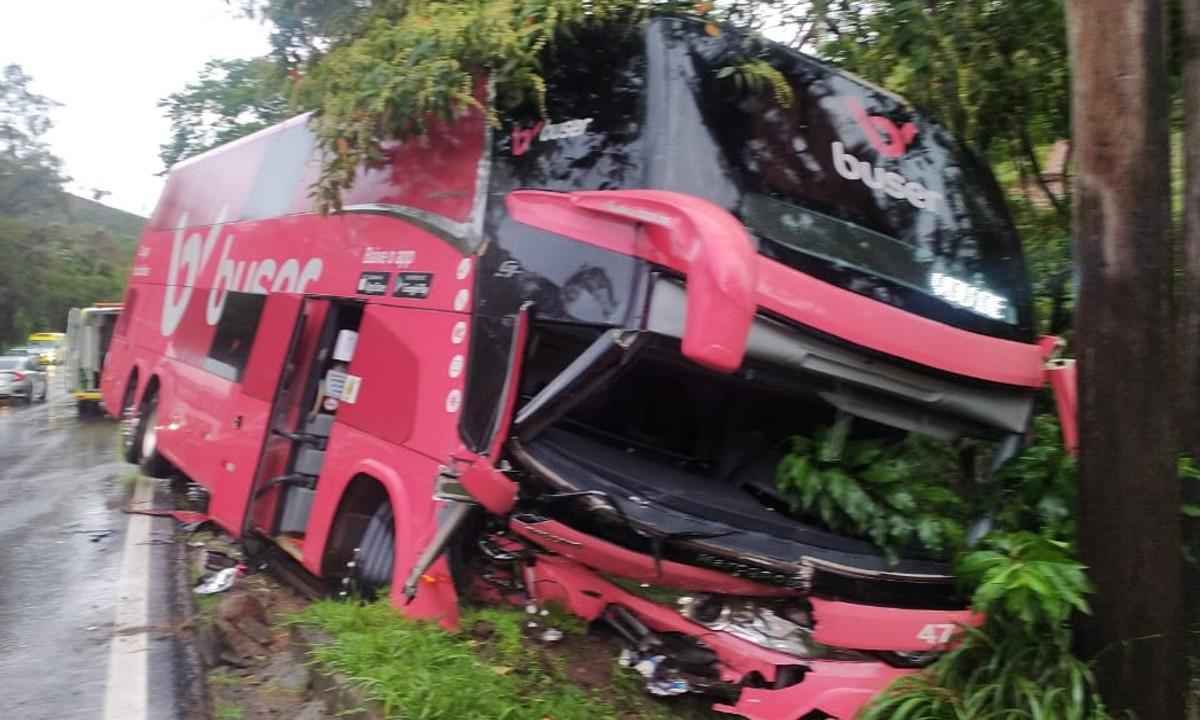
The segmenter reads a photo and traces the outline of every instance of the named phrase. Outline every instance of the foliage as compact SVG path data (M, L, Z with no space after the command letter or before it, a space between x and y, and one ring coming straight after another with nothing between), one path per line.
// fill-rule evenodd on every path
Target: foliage
M321 209L339 208L341 191L351 186L360 165L379 165L383 160L383 142L422 135L432 123L449 120L467 108L485 109L475 81L481 71L487 71L495 98L486 110L493 119L495 112L533 99L543 107L545 86L539 67L541 50L562 32L595 23L606 23L615 29L633 23L645 15L644 3L633 0L476 0L465 1L427 0L412 3L399 21L375 20L357 39L328 53L300 84L300 98L318 107L314 127L324 158L321 175L314 190Z
M1021 145L1023 132L1035 143L1052 141L1069 133L1069 83L1064 12L1061 1L1013 0L999 3L988 0L870 0L866 2L831 3L821 52L834 62L894 90L942 118L955 133L984 154Z
M167 168L186 158L282 121L292 114L288 94L288 79L267 57L250 59L214 60L206 63L198 78L159 102L171 124L171 140L160 147L160 157Z
M736 1L719 5L665 0L442 0L365 0L354 4L306 0L244 0L244 11L273 24L274 59L291 68L304 67L296 96L299 107L316 110L313 125L323 157L321 176L313 189L318 206L324 211L339 208L341 192L351 184L359 167L382 163L384 142L421 135L434 123L451 119L469 108L485 110L494 123L497 113L531 99L544 109L545 86L540 65L541 50L554 42L569 42L572 33L601 23L616 33L653 13L692 13L710 18L715 33L718 21L729 21L744 29L769 31L802 44L814 37L825 2L805 3L795 0ZM782 106L791 103L791 88L775 70L749 56L728 69L738 83L772 93ZM487 103L477 81L486 75L490 82L491 101Z
M1032 531L1053 539L1071 542L1075 536L1075 508L1077 492L1075 459L1064 448L1058 419L1048 415L1039 415L1034 418L1025 449L999 469L983 491L981 499L991 510L996 528L1002 531Z
M119 298L133 253L130 219L138 218L62 192L59 160L50 153L42 137L51 125L48 114L56 103L29 90L32 80L16 65L9 65L0 76L0 343L21 342L33 330L63 329L70 307Z
M44 135L52 126L48 113L57 103L30 90L31 78L18 65L7 65L0 74L0 215L14 215L43 209L55 203L58 190L65 179L61 174L61 162L51 154L44 140Z
M989 535L981 548L964 553L956 564L957 573L962 582L975 587L973 598L974 609L990 616L1014 618L1035 631L1049 631L1062 626L1073 612L1089 612L1085 595L1091 591L1083 566L1072 557L1069 543L1027 531Z
M315 647L313 659L345 675L383 706L388 717L423 718L427 720L545 720L615 720L626 717L665 718L670 715L658 704L640 697L641 692L590 693L571 682L562 663L550 658L526 637L524 627L528 619L523 610L499 607L465 610L461 618L462 634L451 634L431 625L400 618L386 599L369 605L328 601L314 603L299 615L296 622L317 627L332 636L332 642ZM558 625L553 615L545 619L571 634L580 629Z
M845 438L836 426L819 432L815 438L793 437L791 451L777 467L777 486L789 500L792 510L817 518L830 530L864 536L894 556L897 549L920 542L927 549L944 556L956 551L963 541L966 504L949 483L958 473L958 460L948 447L913 434L900 443Z
M1023 531L989 536L979 548L963 554L956 566L962 582L974 587L973 608L987 616L982 628L964 628L955 645L921 674L898 680L872 702L860 717L864 720L960 720L995 717L1103 720L1109 717L1100 701L1091 668L1072 653L1069 619L1073 612L1088 612L1086 596L1091 590L1083 567L1073 558L1069 544L1037 533Z
M810 516L832 530L865 537L894 557L898 551L918 544L947 558L962 549L968 523L986 516L995 532L1032 531L1061 541L1074 538L1075 461L1063 448L1057 421L1049 416L1036 416L1025 449L970 493L957 450L951 444L911 433L900 441L849 438L837 425L817 433L813 438L793 437L791 450L777 467L777 485L794 511Z
M1023 625L1006 620L990 619L982 629L966 629L958 643L922 673L902 678L895 682L859 714L859 720L979 720L985 718L1019 718L1057 720L1106 720L1109 716L1097 694L1095 680L1090 667L1072 654L1070 632L1065 630L1044 636L1032 636Z

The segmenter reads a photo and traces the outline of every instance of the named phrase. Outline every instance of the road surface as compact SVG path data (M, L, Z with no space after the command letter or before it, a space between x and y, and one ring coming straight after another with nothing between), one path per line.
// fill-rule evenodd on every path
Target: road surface
M77 419L74 400L64 391L60 372L50 380L50 395L46 404L0 404L0 684L4 717L25 720L106 719L106 707L113 707L109 694L129 693L129 683L115 682L112 677L131 674L126 667L110 667L115 635L130 636L128 623L117 633L118 607L144 588L148 609L140 611L148 630L143 648L147 678L137 685L139 697L124 697L123 707L142 707L141 718L175 718L175 638L171 631L169 564L170 521L142 519L149 540L129 543L148 561L139 563L132 591L121 577L126 547L129 516L122 512L131 488L131 467L118 460L118 425L109 419Z

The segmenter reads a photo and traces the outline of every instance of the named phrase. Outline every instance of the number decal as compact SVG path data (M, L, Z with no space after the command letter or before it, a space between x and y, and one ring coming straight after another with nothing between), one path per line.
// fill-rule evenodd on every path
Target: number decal
M942 645L948 642L951 638L956 627L954 624L942 623L935 624L927 624L917 633L916 638L932 646Z

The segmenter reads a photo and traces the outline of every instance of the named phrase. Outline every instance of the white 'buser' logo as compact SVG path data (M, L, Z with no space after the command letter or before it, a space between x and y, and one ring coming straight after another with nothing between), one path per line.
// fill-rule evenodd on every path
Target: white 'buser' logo
M236 238L231 234L226 236L208 294L205 318L208 325L215 325L220 318L228 291L233 290L248 293L265 294L269 292L301 293L310 282L319 278L323 270L321 258L310 258L302 265L297 258L234 260L231 256ZM227 214L223 208L203 238L198 231L184 238L188 222L187 212L181 216L173 237L159 331L164 337L172 335L177 329L188 307L198 280L208 268Z
M881 190L890 197L905 200L918 209L937 210L943 199L941 194L928 189L921 183L909 180L902 175L875 166L848 153L842 143L835 141L832 145L834 169L844 179L861 181L865 185L874 190Z

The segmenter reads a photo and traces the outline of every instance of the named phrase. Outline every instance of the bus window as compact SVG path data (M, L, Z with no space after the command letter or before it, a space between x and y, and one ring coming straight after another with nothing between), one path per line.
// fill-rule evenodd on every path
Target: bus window
M244 368L249 357L266 299L266 295L232 292L227 295L222 313L217 325L213 341L204 364L205 369L221 377L234 382L240 382Z

